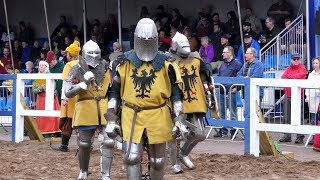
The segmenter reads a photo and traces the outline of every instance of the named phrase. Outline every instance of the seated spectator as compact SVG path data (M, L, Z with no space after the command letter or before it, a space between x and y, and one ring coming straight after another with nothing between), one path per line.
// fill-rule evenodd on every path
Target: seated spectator
M34 42L34 37L32 29L29 27L27 27L24 21L20 21L19 24L19 35L18 39L20 42L24 41L31 44Z
M5 70L7 71L7 74L15 74L19 73L19 70L18 69L14 69L12 65L10 64L9 64L5 66ZM6 80L2 82L2 85L5 86L13 86L13 80ZM13 88L11 87L7 87L7 89L11 95Z
M220 27L221 31L223 31L224 33L225 29L225 24L224 23L220 21L219 14L220 13L214 13L212 16L213 25L218 25Z
M160 24L167 25L168 25L169 15L169 14L165 12L165 9L163 5L159 5L156 9L156 13L153 19L155 22L159 21L162 23Z
M240 35L239 22L235 12L233 11L229 11L227 14L228 20L225 25L226 29L226 31L225 32L229 39L230 43L232 43L234 45L240 45L241 39L240 40Z
M255 15L254 16L252 8L246 8L245 13L245 17L243 19L244 22L249 22L251 25L252 32L253 31L257 34L261 33L263 29L262 28L261 20Z
M5 68L7 65L11 65L12 67L12 62L13 60L14 69L19 69L18 63L16 59L15 58L11 58L10 52L9 48L4 48L3 51L3 55L0 59L3 65L2 69L0 66L0 74L7 74L7 70L6 72Z
M1 43L2 45L9 41L9 35L7 35L7 32L3 32L1 36ZM12 32L12 28L10 28L11 32L10 33L10 39L12 43L15 39L15 35L13 31Z
M222 61L222 62L224 61L222 53L223 53L223 49L228 46L229 46L233 47L232 46L229 42L229 41L228 37L224 34L222 34L220 38L220 43L216 46L214 46L215 52L215 57L214 55L215 61Z
M50 47L48 41L45 41L43 44L42 51L46 54L49 50L50 52Z
M215 70L217 69L217 64L212 62L214 62L214 49L213 45L209 42L209 38L206 36L201 38L201 46L199 50L199 53L202 59L210 63L214 63L210 65L216 67L212 69Z
M40 61L46 61L46 56L45 51L41 51L40 54L40 55L34 63L34 67L37 72L38 72L39 64Z
M187 24L185 18L181 15L180 11L176 8L173 8L171 12L171 17L168 22L170 25L171 26L175 27L179 32L182 32L184 28Z
M293 10L291 5L287 2L284 0L278 0L278 2L273 4L272 5L269 9L267 13L267 15L272 17L275 21L278 24L276 25L282 29L283 27L284 29L284 23L283 25L284 19L288 18L292 18L293 13L292 15Z
M91 39L94 39L97 44L101 47L102 47L104 43L104 39L103 34L101 31L100 26L98 24L94 24L92 29L91 36L90 34Z
M172 42L171 38L168 38L165 33L165 31L160 31L159 36L159 51L165 52L168 51L171 46Z
M205 36L210 36L212 34L213 28L213 27L210 21L210 16L203 16L201 20L201 23L197 26L195 32L196 30L196 36L200 39Z
M199 50L199 43L198 39L194 36L193 35L191 29L187 27L183 32L183 33L188 39L190 46L191 53L192 52L194 52Z
M21 59L21 57L22 49L21 44L19 40L15 40L13 45L13 49L12 54L13 52L13 56L17 61L18 63Z
M29 74L33 73L37 73L36 69L34 69L33 62L31 61L27 61L25 64L26 68L23 72L22 70L21 73L31 73ZM32 85L33 80L31 79L27 80L25 80L25 84L28 85Z
M299 54L292 54L291 59L291 65L285 69L285 70L281 77L283 79L306 79L307 73L307 71L305 67L301 62L301 55ZM284 88L284 119L286 124L291 124L291 88ZM291 134L285 133L283 137L278 141L280 142L291 142ZM303 144L303 141L305 136L301 134L297 134L295 142L297 144ZM301 98L302 102L304 99L304 93L302 89L301 91ZM304 116L302 111L301 120L301 122L303 122ZM302 106L301 106L301 109L303 109ZM303 102L301 104L303 106Z
M213 45L215 47L219 45L220 45L221 35L225 34L224 33L221 29L219 25L220 24L214 24L213 27L213 32L209 37L209 38L211 41L211 42Z
M275 37L280 33L280 29L276 26L275 27L275 22L273 18L271 17L267 17L266 21L265 22L266 28L267 28L264 33L265 34L261 35L259 42L261 46L262 47L263 47L268 43Z
M288 28L285 32L284 31L286 37L282 38L281 45L281 50L284 51L289 54L294 54L298 53L299 54L303 54L302 59L302 64L306 65L307 63L307 50L306 39L306 35L304 27L296 26L294 30L289 31L292 25L290 24L292 23L291 19L285 19L285 27ZM303 38L303 42L302 40Z
M103 31L104 43L107 44L111 42L115 42L117 39L119 35L118 29L118 25L116 17L114 14L109 14L107 18L107 20L103 28Z
M63 26L64 30L63 29L64 33L66 33L67 34L70 28L69 24L67 23L66 16L62 15L61 15L59 19L60 21L59 23L55 28L50 37L52 38L50 39L55 39L56 37L61 35L61 30Z
M37 61L35 60L39 58L40 54L40 53L42 49L39 44L39 41L37 40L35 40L33 44L33 48L32 46L31 51L30 60L33 62Z
M251 37L251 34L247 34L249 33L245 34L244 35L244 47L241 45L238 52L237 57L237 58L243 65L244 61L244 57L243 55L244 53L242 52L246 52L249 47L254 48L256 50L257 54L257 55L256 59L259 60L260 48L260 46L258 42Z
M245 22L242 24L243 34L250 34L251 36L254 40L258 40L259 38L258 34L251 29L251 23L247 22Z
M22 44L22 49L21 60L21 64L22 62L24 66L26 62L30 60L32 61L32 59L30 59L31 53L31 48L29 47L27 42L23 41Z

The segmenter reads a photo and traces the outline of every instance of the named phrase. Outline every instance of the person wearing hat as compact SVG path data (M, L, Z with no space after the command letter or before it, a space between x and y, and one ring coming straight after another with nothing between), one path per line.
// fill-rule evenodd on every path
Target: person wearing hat
M54 52L52 51L48 51L46 57L46 61L49 65L50 67L49 69L51 73L62 73L64 66L63 62L58 62L58 61ZM56 89L58 97L59 103L61 103L61 94L62 84L62 80L56 80Z
M306 79L307 75L307 71L305 66L301 63L301 55L299 54L292 54L291 57L291 65L285 69L284 74L280 77L283 79ZM284 117L285 123L290 124L291 124L291 88L284 88ZM285 133L283 137L278 141L282 142L291 142L291 134ZM305 136L301 134L297 134L297 136L295 142L297 144L303 144L303 141ZM305 99L304 98L304 92L302 88L301 93L301 100ZM301 120L302 122L303 120L303 115L302 113ZM303 103L304 102L300 103L303 104Z
M254 48L257 52L258 53L256 58L259 59L260 46L258 42L254 39L252 38L251 34L247 33L245 34L244 35L244 46L241 45L239 48L237 56L237 58L243 65L244 61L244 53L242 52L246 52L249 47L250 47Z
M259 38L258 34L252 30L251 25L251 23L249 22L244 22L242 25L243 30L243 34L248 34L246 33L250 34L253 39L258 40Z
M71 98L67 98L65 95L64 91L65 87L64 85L68 76L70 71L74 65L78 64L79 60L80 47L80 43L78 41L74 41L71 45L67 47L65 51L68 62L64 67L62 73L62 82L63 80L61 99L61 107L60 120L59 127L61 131L61 135L62 139L61 145L57 148L53 147L54 150L62 151L63 152L67 152L68 150L69 141L72 134L72 122L75 106L77 99L76 97Z

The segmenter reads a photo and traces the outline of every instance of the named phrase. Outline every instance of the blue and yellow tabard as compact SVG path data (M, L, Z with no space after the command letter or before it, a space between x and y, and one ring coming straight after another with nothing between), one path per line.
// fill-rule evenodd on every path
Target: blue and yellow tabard
M163 67L158 71L155 70L151 62L142 62L141 66L136 68L128 59L125 63L119 66L117 70L120 76L121 89L120 90L120 96L125 103L138 107L155 107L167 102L171 95L171 83L169 77L168 70L171 65L175 71L177 83L181 83L181 78L179 75L179 70L177 64L167 61L163 61ZM148 138L149 144L155 144L164 143L172 140L172 133L173 124L169 107L166 105L159 108L148 110L143 110L137 113L136 122L134 128L134 133L132 139L132 143L140 143L143 131L146 130ZM123 106L121 118L121 123L124 141L130 141L130 136L133 118L134 114L134 110L126 106Z
M101 100L98 101L99 105L100 115L101 125L105 125L108 123L107 122L104 116L105 112L106 112L108 100L106 96L107 90L111 83L111 76L110 71L106 71L104 79L102 83L98 84L101 90L97 91L95 87L91 85L90 90L86 91L81 91L78 95L78 101L75 106L74 118L73 121L72 126L75 127L80 126L84 126L99 125L99 118L98 114L97 101L92 97L97 97ZM89 99L87 100L82 100L84 99Z
M60 116L62 118L66 117L71 118L73 118L75 106L75 104L77 101L77 96L76 96L72 98L68 98L68 104L65 106L61 105L61 109ZM79 60L75 60L71 61L66 64L65 65L62 74L62 80L65 81L68 77L70 71L74 65L78 64Z
M184 113L207 113L206 97L202 81L200 76L200 72L201 60L196 58L186 58L188 59L183 59L178 62L180 69L181 78L182 78L184 84L183 91L183 103Z

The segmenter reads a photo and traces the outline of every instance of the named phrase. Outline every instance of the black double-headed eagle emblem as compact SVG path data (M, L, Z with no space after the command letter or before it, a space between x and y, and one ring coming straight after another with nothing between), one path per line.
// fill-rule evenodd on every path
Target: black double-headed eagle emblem
M149 74L146 69L142 70L139 77L138 71L136 68L134 69L132 69L133 74L130 76L132 79L132 83L134 84L134 88L138 94L136 97L145 98L145 97L150 98L150 96L146 94L149 93L150 93L152 89L151 86L155 83L155 79L158 77L155 74L155 73L154 69L150 69L150 70Z
M184 66L180 68L182 72L181 74L184 84L185 88L184 90L184 94L186 91L187 95L185 98L185 95L183 100L186 101L190 102L194 100L199 100L195 97L192 96L196 95L196 91L195 84L197 84L196 77L199 77L196 74L196 66L195 68L192 64L190 73L189 75L189 70Z

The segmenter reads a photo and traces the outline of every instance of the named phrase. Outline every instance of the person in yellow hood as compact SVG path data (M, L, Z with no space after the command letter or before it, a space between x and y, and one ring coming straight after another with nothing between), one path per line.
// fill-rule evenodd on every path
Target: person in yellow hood
M54 147L52 148L55 150L61 151L63 152L67 152L68 150L69 141L72 134L72 121L74 113L75 105L77 100L77 96L71 98L67 98L65 94L65 90L66 86L64 85L72 67L79 63L79 55L81 48L80 49L80 44L78 41L74 41L71 45L67 47L65 51L68 62L64 67L63 70L62 74L62 78L63 84L62 82L61 99L61 110L59 126L61 133L62 140L61 144L58 148ZM50 51L47 53L51 52L53 51Z

